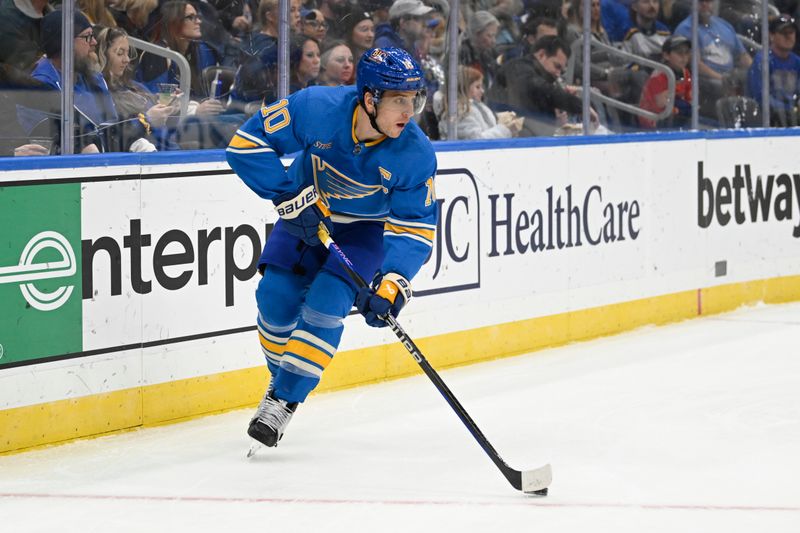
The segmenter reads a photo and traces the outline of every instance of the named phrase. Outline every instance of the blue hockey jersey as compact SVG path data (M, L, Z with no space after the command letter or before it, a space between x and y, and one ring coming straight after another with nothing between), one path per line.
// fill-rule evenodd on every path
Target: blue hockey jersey
M369 220L384 222L384 260L380 273L396 272L411 280L430 253L436 229L438 213L434 187L436 160L432 144L414 122L408 123L400 136L394 139L386 137L367 143L359 142L355 135L357 92L355 86L339 87L310 87L263 108L239 129L227 148L227 159L231 167L250 188L263 198L271 199L283 193L296 191L302 185L314 184L332 213L331 219L338 224ZM287 172L279 157L299 151Z

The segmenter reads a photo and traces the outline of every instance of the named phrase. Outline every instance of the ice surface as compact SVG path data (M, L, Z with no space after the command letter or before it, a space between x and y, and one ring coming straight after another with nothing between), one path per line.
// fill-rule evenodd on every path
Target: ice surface
M425 376L316 396L300 407L278 449L262 449L254 459L244 459L250 443L245 432L252 409L0 457L0 532L296 532L412 531L495 532L518 531L565 532L800 532L800 303L742 309L734 313L654 328L440 373L505 461L520 471L551 462L554 478L548 498L527 497L511 488Z

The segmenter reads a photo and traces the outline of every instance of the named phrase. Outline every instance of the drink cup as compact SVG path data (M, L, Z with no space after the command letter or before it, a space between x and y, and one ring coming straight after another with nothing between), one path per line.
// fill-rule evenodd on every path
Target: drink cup
M175 98L179 88L178 84L166 83L159 83L158 86L158 103L164 105L168 106L172 104Z

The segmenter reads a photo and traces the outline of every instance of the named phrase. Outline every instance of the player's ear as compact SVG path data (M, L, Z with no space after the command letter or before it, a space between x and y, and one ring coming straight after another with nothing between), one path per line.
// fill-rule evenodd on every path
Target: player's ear
M371 92L365 90L363 100L364 98L364 106L368 114L372 114L376 111L375 107L374 98Z

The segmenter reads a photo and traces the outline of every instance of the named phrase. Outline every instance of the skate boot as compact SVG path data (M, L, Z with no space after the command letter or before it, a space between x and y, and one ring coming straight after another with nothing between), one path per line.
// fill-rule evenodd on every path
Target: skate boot
M248 435L264 445L270 447L274 447L282 437L286 427L298 406L298 402L291 403L275 398L270 387L265 396L262 400L254 416L251 420L248 429Z

